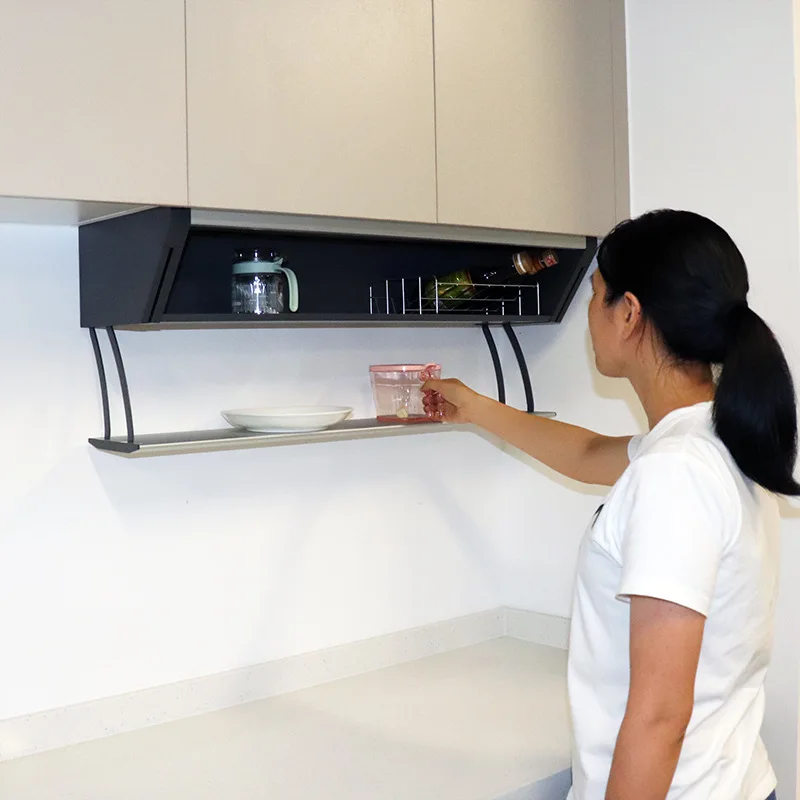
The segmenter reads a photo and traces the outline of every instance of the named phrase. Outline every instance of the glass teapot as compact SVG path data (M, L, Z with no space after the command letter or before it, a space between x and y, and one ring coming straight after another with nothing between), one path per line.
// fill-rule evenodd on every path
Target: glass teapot
M294 312L298 310L299 294L297 278L292 270L283 266L284 260L277 252L258 249L243 249L237 251L232 270L232 311L236 314L280 314L287 310Z

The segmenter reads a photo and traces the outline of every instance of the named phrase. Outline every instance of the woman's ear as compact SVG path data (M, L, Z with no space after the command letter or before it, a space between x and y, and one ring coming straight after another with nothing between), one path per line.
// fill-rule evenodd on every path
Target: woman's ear
M626 292L623 297L620 305L622 320L622 334L625 339L630 338L640 329L640 325L643 320L642 308L640 302L636 296L630 292Z

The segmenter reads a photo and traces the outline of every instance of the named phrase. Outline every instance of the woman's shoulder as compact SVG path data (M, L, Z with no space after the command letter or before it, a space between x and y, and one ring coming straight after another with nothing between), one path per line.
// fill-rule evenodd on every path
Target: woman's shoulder
M631 463L641 462L640 467L660 461L678 463L688 469L707 469L722 476L738 473L738 469L723 442L717 435L714 427L710 404L688 409L686 413L673 420L665 429L659 430L658 426L649 433L636 439L631 448Z
M726 525L732 538L739 530L745 509L756 506L760 501L752 483L745 478L722 441L716 434L709 419L709 424L693 424L676 426L664 435L642 443L631 462L629 469L631 482L627 488L632 489L643 483L661 483L664 489L663 495L676 503L684 502L684 495L688 492L704 502L719 508L731 525Z
M677 429L652 441L641 441L630 463L636 473L661 471L665 465L673 469L685 470L700 475L707 474L713 476L729 489L733 489L739 470L725 446L713 430L698 426L681 430Z

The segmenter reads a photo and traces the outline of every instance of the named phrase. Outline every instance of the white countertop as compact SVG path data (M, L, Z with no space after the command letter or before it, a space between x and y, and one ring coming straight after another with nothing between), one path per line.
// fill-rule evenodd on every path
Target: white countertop
M566 651L508 638L503 638L245 705L19 759L0 764L0 797L12 800L274 800L394 800L559 800L564 797L569 765L569 730L566 693Z

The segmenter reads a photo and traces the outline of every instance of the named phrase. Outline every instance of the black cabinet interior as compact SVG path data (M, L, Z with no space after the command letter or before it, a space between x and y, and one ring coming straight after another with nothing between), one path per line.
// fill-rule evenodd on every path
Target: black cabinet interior
M595 252L596 241L588 238L586 249L558 249L559 263L532 277L514 278L512 282L540 288L521 292L517 302L507 304L500 316L500 307L462 304L435 314L429 306L419 313L419 283L463 269L512 268L512 253L531 247L478 243L221 228L191 227L188 209L161 208L84 226L80 230L81 297L82 324L86 327L182 323L199 325L238 322L257 324L478 324L485 322L543 323L560 321ZM297 275L299 287L299 312L250 318L231 314L231 269L236 249L253 248L278 251Z

